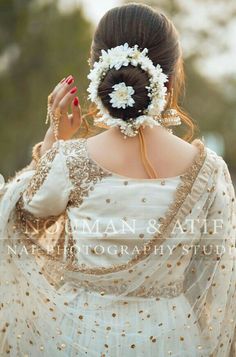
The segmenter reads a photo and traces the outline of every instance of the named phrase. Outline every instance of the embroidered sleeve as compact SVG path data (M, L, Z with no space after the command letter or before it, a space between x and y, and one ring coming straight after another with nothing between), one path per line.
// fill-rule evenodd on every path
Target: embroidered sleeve
M67 167L65 163L65 158L63 152L63 147L66 143L62 140L59 140L42 156L37 165L34 173L28 185L28 186L22 194L17 207L25 212L28 212L36 217L41 217L56 216L62 213L65 209L67 205L71 188Z
M47 177L49 173L52 166L52 163L55 157L58 152L58 147L53 147L52 149L46 152L39 162L36 168L36 171L30 182L29 186L25 192L25 196L27 203L30 203L34 196L40 188Z
M112 175L105 171L91 160L90 159L87 152L86 139L80 137L79 141L78 139L72 140L65 145L63 149L66 160L66 165L69 173L69 177L71 184L73 188L71 191L69 199L69 205L72 207L79 207L82 203L84 198L88 196L90 191L93 191L95 185L105 177Z

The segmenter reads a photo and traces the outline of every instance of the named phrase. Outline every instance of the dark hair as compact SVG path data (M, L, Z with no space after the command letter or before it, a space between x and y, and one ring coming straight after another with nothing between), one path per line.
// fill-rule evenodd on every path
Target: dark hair
M168 75L169 80L166 84L169 91L173 87L173 107L178 110L179 114L186 125L190 128L192 137L194 126L190 118L182 111L178 105L179 96L184 86L184 76L182 54L178 33L172 22L162 13L156 11L147 5L132 3L125 5L113 8L106 13L101 19L95 32L91 48L91 57L90 61L91 65L99 59L102 49L106 50L123 44L127 42L131 47L136 44L142 49L147 48L149 58L153 61L154 65L160 64L164 73ZM98 93L104 105L112 116L125 119L138 117L149 104L149 99L146 87L149 83L148 76L141 68L129 65L118 70L112 69L105 76L98 88ZM111 93L113 85L123 81L128 85L133 86L135 93L133 97L135 101L135 106L124 109L113 108L110 103L109 93Z

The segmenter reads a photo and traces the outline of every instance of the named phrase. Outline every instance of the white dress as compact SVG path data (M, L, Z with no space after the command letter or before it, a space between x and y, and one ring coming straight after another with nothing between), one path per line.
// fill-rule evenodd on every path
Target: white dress
M182 175L165 179L135 179L115 174L102 167L89 157L85 138L66 141L59 140L42 157L35 170L23 169L7 182L0 200L1 261L0 272L1 305L0 312L0 356L77 356L118 357L122 356L173 357L235 357L236 298L235 291L235 195L228 169L223 159L209 149L199 140L193 141L199 148L199 153L190 168Z

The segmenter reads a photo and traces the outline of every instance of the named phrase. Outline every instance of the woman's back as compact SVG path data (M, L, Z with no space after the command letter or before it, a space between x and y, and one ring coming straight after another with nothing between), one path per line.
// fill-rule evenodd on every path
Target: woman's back
M48 116L50 127L43 142L34 146L32 165L18 173L5 185L0 202L0 284L1 292L0 317L0 356L58 356L100 357L142 357L230 357L235 355L236 288L235 235L236 224L235 193L227 166L223 159L197 138L190 144L165 130L184 121L190 138L193 134L193 124L178 104L184 80L182 52L176 29L166 16L145 5L129 4L108 11L98 25L91 45L89 97L96 105L98 112L94 119L95 124L104 126L109 130L93 137L71 139L87 116L82 116L72 76L62 79L48 97ZM71 103L72 114L67 113Z
M61 212L65 212L69 231L63 240L75 246L73 257L75 265L80 266L85 265L86 269L103 270L113 271L115 265L117 270L121 264L132 265L132 261L141 258L144 245L150 245L150 254L155 243L159 244L163 239L167 242L170 237L166 231L172 225L180 219L186 209L184 204L187 196L190 195L191 200L197 199L197 194L200 198L202 193L200 172L208 160L213 165L204 145L200 140L195 140L192 145L198 151L193 160L186 170L178 175L163 178L135 178L112 171L93 160L88 150L88 139L81 138L67 141L61 140L53 145L53 149L46 153L42 159L28 187L17 204L18 216L18 224L23 231L29 231L34 235L34 239L39 239L42 233L41 228L36 234L35 217L40 217L40 227L51 219L50 225L56 226ZM102 255L90 254L100 243L104 251ZM62 233L60 229L54 239L53 245L58 243ZM182 270L178 269L176 279L180 278L185 265L182 264ZM116 254L111 254L108 246L115 246ZM195 187L193 197L190 193L196 179ZM47 245L51 240L46 239L42 244ZM121 252L123 246L127 246L127 251ZM159 283L164 284L165 282L162 278Z

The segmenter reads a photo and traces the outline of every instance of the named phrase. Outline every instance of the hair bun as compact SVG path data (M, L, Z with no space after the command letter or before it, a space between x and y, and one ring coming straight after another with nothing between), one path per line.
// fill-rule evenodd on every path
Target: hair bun
M117 70L113 68L108 71L106 75L101 82L98 88L98 94L103 104L109 112L111 116L125 120L131 118L135 118L142 115L143 111L147 108L150 102L150 99L148 95L148 90L144 87L149 86L149 81L148 74L140 68L130 65L128 66L124 66ZM132 107L129 106L124 109L122 108L116 108L112 106L111 102L111 98L109 95L113 90L113 85L123 82L128 86L132 86L134 90L134 94L132 96L135 102Z

